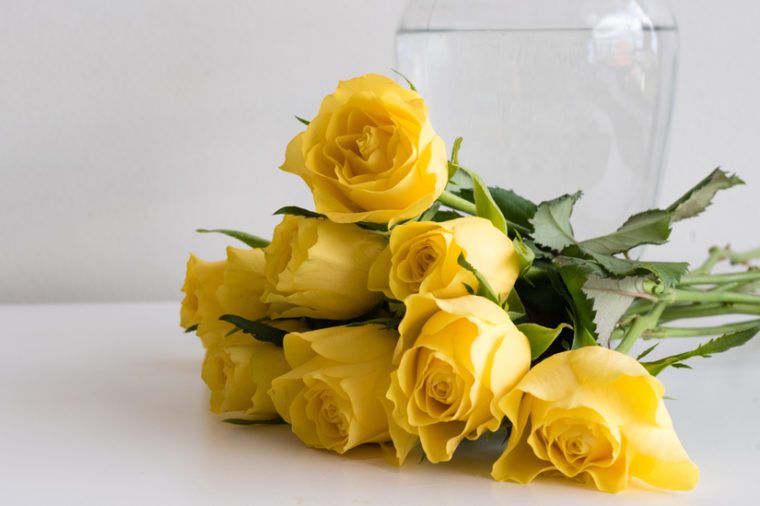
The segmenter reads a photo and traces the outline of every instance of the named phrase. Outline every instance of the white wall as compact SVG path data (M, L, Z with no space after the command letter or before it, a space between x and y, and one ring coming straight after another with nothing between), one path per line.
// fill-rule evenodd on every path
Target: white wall
M277 171L288 139L300 129L292 114L312 116L322 96L333 88L337 80L369 71L386 72L393 64L393 34L406 0L190 1L186 0L60 1L0 1L0 302L177 299L188 250L211 258L223 255L224 238L193 234L193 228L223 226L250 230L266 236L277 220L267 214L285 203L311 204L301 180ZM755 30L760 4L751 0L672 0L681 28L681 67L668 168L661 197L669 201L717 164L739 172L751 185L724 195L704 218L679 225L672 245L648 252L663 258L699 259L708 246L732 241L740 249L760 245L760 156L757 151L760 140L760 33Z

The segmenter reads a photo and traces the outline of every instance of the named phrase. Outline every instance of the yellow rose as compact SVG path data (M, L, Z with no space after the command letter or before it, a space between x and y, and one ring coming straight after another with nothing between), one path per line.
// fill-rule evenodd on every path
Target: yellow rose
M392 374L388 397L395 405L393 416L404 429L419 436L424 451L430 462L448 461L463 438L476 439L486 430L497 431L504 415L496 401L500 399L519 382L530 366L531 354L528 340L515 326L503 309L483 297L471 296L441 300L428 295L412 295L405 300L407 312L399 327L401 337L396 353L399 369Z
M339 83L337 91L324 99L317 115L303 132L299 134L289 143L281 169L301 176L312 191L317 212L327 215L332 221L343 223L363 221L378 223L394 223L417 216L427 209L443 191L448 179L445 145L432 129L427 116L427 105L416 92L406 89L384 76L369 74Z
M272 419L278 417L268 393L272 379L288 371L289 368L284 356L283 350L270 343L259 342L249 335L237 333L215 341L207 350L202 369L202 378L211 390L210 405L212 411L218 413L236 411L241 411L253 419Z
M224 314L232 314L252 320L256 320L266 316L268 307L261 299L266 285L265 268L265 255L263 249L240 249L232 247L227 247L227 261L222 285L218 288L216 293L219 305Z
M202 260L191 254L187 264L185 280L182 289L185 295L182 302L180 312L180 326L186 329L200 324L203 319L210 316L214 318L218 307L216 296L216 291L223 281L226 261L217 261L211 262Z
M222 314L232 314L253 320L266 316L268 306L261 301L265 283L264 269L265 257L262 249L243 249L227 247L227 260L212 262L206 262L191 256L188 266L188 273L183 289L186 293L181 312L181 323L198 324L197 333L206 347L221 340L234 326L218 319Z
M460 254L486 278L496 294L504 298L509 294L519 274L520 263L512 243L506 235L485 219L477 217L467 217L444 222L412 222L397 226L392 231L389 244L370 270L369 289L383 291L388 297L403 300L413 293L429 293L438 298L452 298L467 295L466 284L477 290L478 283L474 275L458 264Z
M500 400L499 404L513 425L506 452L493 464L493 478L528 483L542 473L558 471L565 476L593 482L598 489L607 492L618 492L626 488L630 477L637 478L659 488L675 490L689 490L698 482L698 469L685 452L674 431L671 420L663 402L664 387L634 359L626 355L601 347L586 347L552 356L534 367L513 391Z
M390 406L385 396L390 380L393 351L398 339L398 334L379 325L365 325L353 327L342 326L286 335L284 343L285 355L292 370L273 380L270 395L280 416L292 425L293 432L307 445L331 450L341 454L359 445L373 443L396 447L392 452L402 462L417 440L402 430L390 417Z
M372 292L367 288L368 269L386 244L385 238L379 234L351 224L338 224L322 219L285 216L283 220L275 229L271 244L265 249L267 285L262 300L270 305L269 315L275 318L309 317L336 320L350 319L364 314L381 300L381 294Z

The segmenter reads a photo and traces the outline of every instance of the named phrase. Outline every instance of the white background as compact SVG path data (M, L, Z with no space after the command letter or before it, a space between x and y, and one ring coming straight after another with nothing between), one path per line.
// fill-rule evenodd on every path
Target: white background
M246 228L266 237L277 220L268 213L287 203L310 204L304 185L294 177L278 171L287 141L300 129L292 114L310 117L338 80L371 71L387 73L393 65L393 35L406 0L189 1L185 0L86 1L0 0L0 302L31 302L177 299L189 249L207 257L222 257L225 239L193 234L194 227ZM731 242L739 249L760 245L760 65L759 3L753 0L671 0L681 28L681 63L670 150L660 198L668 202L717 165L739 173L750 185L723 195L705 217L678 226L671 246L647 250L654 258L699 260L709 245Z

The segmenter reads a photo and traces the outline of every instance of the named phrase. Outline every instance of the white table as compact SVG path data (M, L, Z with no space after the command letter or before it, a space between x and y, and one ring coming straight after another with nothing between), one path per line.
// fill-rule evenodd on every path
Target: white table
M42 305L0 306L0 325L3 347L0 366L0 505L52 504L271 505L440 505L537 504L760 504L760 339L735 352L696 362L697 370L675 370L662 374L670 396L669 409L685 446L702 471L700 486L692 493L672 494L635 490L612 496L564 483L542 481L529 486L495 482L486 476L491 464L484 453L467 449L453 463L438 465L410 463L399 469L388 466L376 452L362 449L349 459L304 447L285 426L244 428L227 425L207 411L207 391L200 378L201 345L194 336L183 334L177 326L178 303Z

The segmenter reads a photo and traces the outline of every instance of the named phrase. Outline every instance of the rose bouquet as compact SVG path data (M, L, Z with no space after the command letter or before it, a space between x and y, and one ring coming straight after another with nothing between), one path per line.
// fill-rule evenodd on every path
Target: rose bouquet
M760 330L760 320L746 318L714 327L676 327L669 322L710 315L760 315L760 272L748 266L760 250L744 253L714 248L705 264L691 271L687 264L637 260L629 253L638 246L666 243L674 223L701 214L717 192L743 182L717 169L667 208L638 213L608 235L582 240L574 236L570 220L579 192L536 204L507 189L491 187L459 161L461 138L454 141L450 156L428 120L425 102L415 91L377 74L341 82L335 92L324 99L318 113L287 146L283 170L300 176L312 191L315 211L289 206L275 212L284 216L268 241L243 232L215 229L244 243L245 247L228 247L225 260L210 262L190 256L184 287L180 326L198 334L206 352L201 375L211 391L211 411L237 414L225 421L245 425L287 423L306 445L342 453L360 445L378 444L393 463L402 464L414 450L433 463L450 461L461 442L504 431L506 445L491 471L495 479L526 483L543 474L560 474L610 492L622 491L633 478L662 489L687 490L697 484L698 471L679 441L663 401L664 387L654 376L667 367L687 367L686 359L708 356L744 344ZM715 337L689 351L654 359L656 344L633 358L630 354L638 339L662 339L672 336ZM713 273L715 265L724 261L744 268Z

